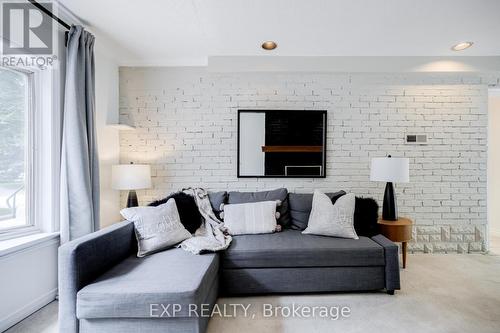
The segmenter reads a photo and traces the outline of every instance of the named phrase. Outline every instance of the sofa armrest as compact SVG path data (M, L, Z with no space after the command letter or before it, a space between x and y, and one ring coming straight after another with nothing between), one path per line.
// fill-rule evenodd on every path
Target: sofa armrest
M58 274L59 286L59 332L78 333L78 321L76 317L76 302L77 292L85 286L94 280L107 270L129 256L135 248L134 229L133 223L125 221L84 236L63 245L59 248Z
M384 248L385 264L385 280L386 288L389 292L400 289L400 280L399 259L398 246L384 236L379 234L370 238Z

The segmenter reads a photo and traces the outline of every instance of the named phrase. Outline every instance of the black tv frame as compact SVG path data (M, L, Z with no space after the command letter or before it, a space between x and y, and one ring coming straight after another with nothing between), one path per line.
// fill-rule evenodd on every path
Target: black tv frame
M237 178L326 178L326 153L327 147L326 143L327 133L327 110L297 110L275 109L238 109L237 116ZM323 146L324 148L322 153L323 155L323 161L322 165L323 171L322 175L316 176L294 176L280 175L282 176L274 175L241 175L240 172L240 114L248 112L257 113L255 112L265 113L266 111L279 112L295 112L299 111L303 112L305 111L310 112L321 113L323 117Z

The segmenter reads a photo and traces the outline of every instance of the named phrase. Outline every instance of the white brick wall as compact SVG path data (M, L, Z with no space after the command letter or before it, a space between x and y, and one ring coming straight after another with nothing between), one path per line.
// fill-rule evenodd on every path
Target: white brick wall
M487 96L488 78L472 75L384 74L270 73L211 73L201 68L122 68L120 74L120 119L135 124L137 131L122 131L120 135L121 162L143 162L152 164L154 189L138 192L142 203L165 196L171 192L187 186L200 186L214 190L228 189L249 191L282 187L298 192L311 192L315 189L330 190L344 189L365 196L372 196L382 202L384 183L369 182L369 167L371 157L390 155L409 157L411 183L396 185L400 214L412 218L416 224L410 250L429 252L468 252L485 250L486 208ZM237 110L250 108L283 109L328 109L326 179L237 179L236 174L236 160ZM404 143L406 134L424 133L428 135L428 145L408 145Z

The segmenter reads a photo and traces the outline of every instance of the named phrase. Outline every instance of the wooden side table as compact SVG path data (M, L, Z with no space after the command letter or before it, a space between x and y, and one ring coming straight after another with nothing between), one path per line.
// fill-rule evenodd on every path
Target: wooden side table
M378 223L380 226L380 230L383 235L389 239L394 242L401 242L402 246L403 268L406 268L407 246L407 242L412 239L412 225L413 223L411 219L403 217L401 217L395 221L391 221L379 219Z

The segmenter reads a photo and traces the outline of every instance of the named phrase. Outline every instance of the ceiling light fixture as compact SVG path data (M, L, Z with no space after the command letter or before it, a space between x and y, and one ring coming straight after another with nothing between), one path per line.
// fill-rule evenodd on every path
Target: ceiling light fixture
M265 50L269 50L267 51L274 50L277 46L276 42L272 41L266 41L260 46Z
M461 42L457 44L451 47L453 48L450 48L454 51L459 51L464 50L472 46L473 44L473 42Z

